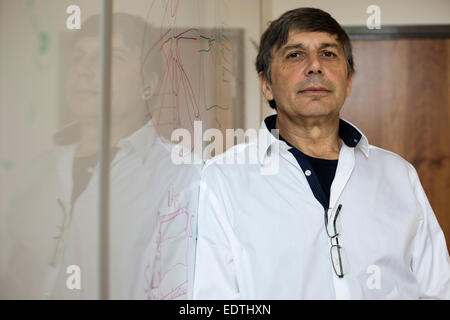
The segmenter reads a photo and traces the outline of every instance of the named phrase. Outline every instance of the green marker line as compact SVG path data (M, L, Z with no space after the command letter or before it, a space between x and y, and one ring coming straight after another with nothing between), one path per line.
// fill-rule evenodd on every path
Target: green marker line
M214 108L218 108L222 110L226 110L230 109L227 107L223 107L218 105L214 105L209 107L208 108L207 106L206 111L208 111Z
M39 32L39 50L40 54L44 54L47 50L49 46L49 37L47 32L43 31Z
M230 71L227 67L223 66L223 69L228 72L232 74L233 74L232 71Z
M221 51L223 60L227 62L229 65L230 63L230 62L225 56L224 52L224 48L222 48Z
M10 171L13 167L13 166L12 162L7 159L4 158L0 158L0 167L7 171Z
M201 38L208 40L209 47L206 51L206 49L199 50L199 52L210 52L210 51L212 47L212 42L216 40L215 39L211 39L211 38L200 35L200 39Z
M231 49L222 43L223 44L221 44L223 48L224 48L229 52L231 52Z
M229 39L226 35L222 33L221 35L226 41L231 42Z

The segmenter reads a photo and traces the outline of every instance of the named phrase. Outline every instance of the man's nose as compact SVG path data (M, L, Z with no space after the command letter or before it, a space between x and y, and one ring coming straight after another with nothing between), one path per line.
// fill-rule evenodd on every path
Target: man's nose
M308 63L305 70L306 76L317 75L321 75L324 73L321 65L320 61L317 56L313 55L309 57L308 58Z
M80 77L87 78L91 78L95 77L98 71L99 65L98 61L98 57L94 57L92 56L90 57L86 57L77 63L76 70L78 76Z

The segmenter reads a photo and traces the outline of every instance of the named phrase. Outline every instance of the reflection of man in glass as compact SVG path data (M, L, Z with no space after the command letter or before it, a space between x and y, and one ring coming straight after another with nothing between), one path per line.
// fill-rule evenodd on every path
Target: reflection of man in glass
M170 145L159 137L151 119L151 106L157 103L154 94L158 85L160 62L153 56L142 66L141 45L144 34L156 37L141 19L127 14L115 14L113 20L114 26L112 60L110 207L110 298L140 298L163 299L189 297L193 228L197 172L195 168L174 165L170 158ZM9 229L14 233L9 272L5 278L8 293L0 292L4 296L31 298L98 298L100 277L99 268L100 250L99 245L98 186L99 182L98 153L99 43L98 33L99 16L94 16L86 21L76 37L69 55L66 96L73 122L55 136L59 146L53 154L44 156L36 162L33 181L26 181L19 197L27 197L27 202L16 201L12 206ZM81 289L67 289L67 269L70 265L80 266L81 275ZM23 221L27 221L27 227L23 227Z

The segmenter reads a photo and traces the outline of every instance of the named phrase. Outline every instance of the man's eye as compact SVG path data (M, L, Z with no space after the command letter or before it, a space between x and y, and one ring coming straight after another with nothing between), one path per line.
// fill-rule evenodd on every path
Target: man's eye
M300 56L300 53L298 52L292 52L294 53L290 53L287 57L288 58L296 58Z
M330 51L324 51L323 54L325 57L335 57L336 55L334 52Z

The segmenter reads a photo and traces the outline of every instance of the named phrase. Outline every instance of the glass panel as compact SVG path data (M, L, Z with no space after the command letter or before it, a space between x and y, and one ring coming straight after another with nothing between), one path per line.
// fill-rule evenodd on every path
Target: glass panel
M109 211L109 297L121 299L183 299L191 297L196 225L198 182L202 161L223 151L236 141L225 141L225 130L243 127L244 102L243 95L243 61L255 59L244 59L244 30L235 27L236 20L231 13L242 6L241 2L228 0L142 1L116 1L114 5L112 42L110 178ZM100 1L82 0L0 1L0 298L65 299L98 299L101 285L101 228L98 210L99 200L98 134L100 85L99 28ZM205 139L202 133L213 128L217 129L215 139ZM259 23L257 12L253 12L253 23ZM182 164L177 154L187 155ZM184 149L172 149L180 142ZM238 22L247 25L250 18ZM217 142L217 147L210 146L212 141Z

